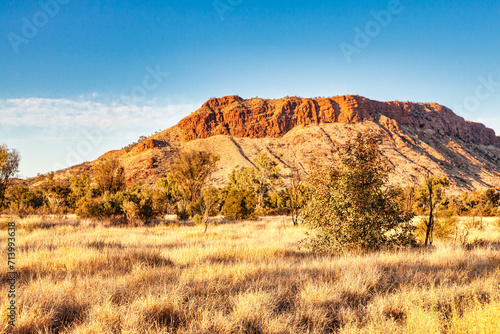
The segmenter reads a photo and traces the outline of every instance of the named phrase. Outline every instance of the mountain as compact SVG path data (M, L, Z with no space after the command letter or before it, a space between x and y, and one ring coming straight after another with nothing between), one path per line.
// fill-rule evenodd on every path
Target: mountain
M207 150L220 156L219 169L215 176L215 183L221 185L227 180L227 176L232 169L253 166L252 162L260 152L265 151L276 159L284 175L289 175L291 165L297 164L305 171L320 160L332 161L341 145L358 134L376 134L382 141L383 152L395 168L390 179L393 184L416 184L429 172L439 175L447 175L451 182L451 191L455 193L468 190L490 187L500 187L500 139L493 131L482 124L466 121L451 110L437 103L381 102L358 96L347 95L328 98L311 98L288 97L274 100L255 98L245 100L238 96L230 96L210 99L196 111L182 120L177 125L146 139L130 148L109 152L92 162L88 162L59 172L59 177L66 178L72 173L89 172L94 164L108 158L118 158L126 170L127 182L141 181L146 184L152 184L159 178L165 176L171 163L181 149Z

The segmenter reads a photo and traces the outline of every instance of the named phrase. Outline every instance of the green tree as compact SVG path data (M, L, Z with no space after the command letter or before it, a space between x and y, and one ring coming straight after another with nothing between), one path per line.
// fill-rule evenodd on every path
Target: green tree
M181 152L178 157L173 163L171 172L174 180L177 183L180 194L183 199L191 203L197 201L201 195L201 190L208 182L211 176L216 170L219 157L205 151L188 151L184 152Z
M269 155L264 152L261 152L256 159L254 163L257 168L257 172L255 174L253 178L253 182L258 198L258 208L263 208L263 203L264 197L269 191L273 189L279 180L279 169L277 163L271 159Z
M202 188L202 194L200 202L200 208L203 215L201 217L201 223L205 225L205 232L207 231L209 222L209 217L212 216L217 215L219 211L218 208L221 202L221 191L215 187L211 186Z
M45 200L45 204L52 214L63 214L67 209L69 196L71 192L69 188L62 182L55 179L55 172L50 173L46 174L42 181L38 186L39 191L43 194Z
M100 192L100 194L104 194L105 192L109 192L113 194L125 189L125 175L124 168L122 167L117 159L111 159L102 162L94 166L94 179Z
M356 138L344 145L341 151L340 163L336 166L321 167L314 171L310 180L311 184L311 198L303 212L305 224L315 233L307 233L307 237L303 242L312 250L322 252L343 252L354 249L373 250L382 247L410 245L414 243L413 228L410 224L413 214L402 209L397 200L399 193L397 189L387 186L388 174L390 170L379 148L379 140L374 136L366 136L359 134Z
M299 215L302 208L307 202L307 187L299 167L296 161L292 166L292 172L290 176L290 185L287 191L289 195L290 202L289 205L291 210L292 216L292 221L294 226L298 226L299 220Z
M93 188L92 188L89 175L86 173L79 175L73 175L70 179L70 187L71 193L69 198L70 206L75 209L76 203L82 198L88 196L93 198Z
M428 210L428 217L426 225L425 243L426 247L428 244L432 245L433 241L433 234L435 219L435 214L436 206L443 200L444 196L444 187L449 186L449 180L445 177L437 177L433 175L429 174L425 179L420 187L418 191L417 198L420 202L422 206Z
M6 189L6 197L9 208L11 212L17 214L21 219L28 215L34 212L34 208L35 209L43 205L43 197L39 196L36 192L31 191L25 181L20 181Z
M88 196L81 198L77 203L75 212L78 217L83 218L89 218L103 220L109 220L112 222L124 222L125 214L122 208L123 203L126 198L122 192L113 193L106 191L100 198L92 198Z
M161 201L159 191L144 188L141 183L137 183L128 188L126 192L124 192L122 197L121 208L130 224L136 221L140 221L144 223L147 223L153 219L157 218L161 213L160 203Z
M3 208L5 199L5 192L9 184L10 179L17 174L19 170L19 166L21 157L18 151L14 149L9 149L5 143L0 146L0 210Z
M257 199L254 193L248 190L242 190L233 188L229 190L229 191L226 199L222 209L225 218L229 220L256 219L256 207Z
M266 152L261 152L253 162L255 167L250 167L239 170L233 170L229 176L229 186L236 189L252 191L257 197L257 208L261 209L263 208L266 195L276 187L280 181L279 174L279 169L277 163L273 160L270 157Z
M162 202L166 204L164 209L161 210L167 214L171 214L175 206L177 199L178 190L178 186L174 179L172 173L168 173L166 177L161 178L157 180L156 185L160 190L160 195Z

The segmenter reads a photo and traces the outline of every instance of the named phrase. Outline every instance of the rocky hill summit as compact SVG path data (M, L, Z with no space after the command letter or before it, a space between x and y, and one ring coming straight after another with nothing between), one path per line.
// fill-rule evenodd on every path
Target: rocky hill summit
M451 191L457 193L461 191L490 187L500 187L500 139L493 130L482 124L467 121L449 109L436 103L381 102L354 95L309 99L311 98L288 97L277 99L244 99L238 96L230 96L210 99L196 111L182 120L175 126L152 136L131 148L108 152L95 161L82 164L58 173L64 179L71 173L90 172L95 163L108 158L118 158L125 168L128 183L139 181L149 185L168 173L170 165L181 149L207 150L221 157L215 183L222 186L231 170L253 166L253 161L260 152L266 152L275 159L285 176L290 173L291 165L299 165L305 175L311 166L320 161L333 161L341 145L358 134L374 133L381 139L383 152L395 168L390 179L395 184L416 184L429 173L449 176L452 185Z
M268 100L257 98L245 100L238 96L230 96L210 99L201 108L191 115L183 119L178 125L184 132L183 139L187 141L207 138L217 135L229 135L241 138L252 138L281 137L297 126L302 126L325 123L335 123L350 124L359 123L367 120L392 125L394 131L401 125L423 130L431 130L445 136L458 138L464 141L481 145L491 145L500 147L500 137L496 136L494 131L479 123L468 122L445 107L436 103L380 102L357 96L348 95L329 98L319 98L315 99L292 97L273 100Z

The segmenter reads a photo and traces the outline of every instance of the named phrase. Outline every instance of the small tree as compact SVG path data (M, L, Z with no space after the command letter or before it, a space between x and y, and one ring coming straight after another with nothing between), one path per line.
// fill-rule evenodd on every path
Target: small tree
M209 217L214 214L216 214L217 208L221 201L220 190L214 187L206 187L202 189L202 194L200 203L200 207L203 215L201 218L201 223L205 225L205 228L204 232L206 232L208 228L209 221Z
M50 172L44 177L42 182L38 186L38 190L43 194L45 205L49 209L51 213L61 215L67 211L67 204L68 198L71 192L69 188L62 182L55 179L55 172Z
M223 207L222 211L226 219L231 220L253 219L257 218L256 215L256 208L257 199L254 193L248 190L242 190L233 188L229 190L229 191Z
M435 210L438 203L442 200L443 196L443 188L449 186L449 180L445 177L437 177L429 174L424 181L422 186L419 189L417 197L421 204L428 209L429 217L426 224L425 245L427 246L428 244L432 245L433 241L433 234L435 219Z
M253 176L253 182L258 198L258 202L257 206L260 210L263 206L264 197L276 184L279 180L279 169L277 163L269 157L269 155L262 151L258 156L254 162L257 168L256 172Z
M90 178L87 173L84 173L80 175L73 175L70 179L70 187L71 193L69 197L69 201L72 207L76 209L76 203L82 198L88 196L92 197L92 189L90 181Z
M172 211L174 208L178 191L178 186L173 177L172 173L168 173L166 177L161 178L157 180L156 185L160 190L160 195L162 202L166 203L166 207L161 211L167 214L172 214Z
M125 186L125 175L124 168L122 167L117 159L112 159L100 163L94 166L94 174L95 181L100 192L102 194L109 192L113 194L118 192L124 190Z
M306 202L306 197L307 189L299 167L295 161L292 167L292 171L290 181L290 187L287 189L289 194L290 202L290 208L292 212L292 221L294 226L298 226L298 223L300 211Z
M180 153L178 158L174 162L172 166L172 172L173 180L177 185L181 197L185 202L181 206L193 204L200 199L202 189L208 182L211 176L216 170L219 157L205 151L188 151Z
M355 139L347 143L342 150L339 166L327 168L319 168L311 176L311 199L304 210L305 224L316 233L308 234L305 243L311 250L323 252L342 252L354 249L373 250L385 246L408 245L414 243L413 228L410 224L413 214L403 210L397 202L398 193L396 189L387 186L387 181L389 169L380 151L378 137L358 135Z
M5 192L9 184L10 179L18 173L19 169L20 159L20 155L18 151L14 149L10 149L3 143L0 147L0 210L3 208L5 199Z
M33 213L35 208L37 208L43 205L43 197L38 197L36 193L32 192L24 181L21 181L9 187L6 191L6 196L8 205L11 212L17 214L21 218L23 218L31 213Z

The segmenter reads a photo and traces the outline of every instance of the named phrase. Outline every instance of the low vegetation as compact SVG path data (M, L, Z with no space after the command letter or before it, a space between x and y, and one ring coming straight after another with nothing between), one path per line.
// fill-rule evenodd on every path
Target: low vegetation
M14 333L426 333L498 333L500 329L500 255L500 232L493 219L485 219L483 229L471 227L469 243L436 240L432 247L337 255L315 254L298 246L307 230L304 226L294 227L290 218L280 217L250 222L220 223L211 227L206 234L200 226L166 222L152 227L114 227L103 221L31 217L18 220L18 321ZM7 268L0 266L1 308L6 309L7 281ZM5 253L7 233L0 233L0 243ZM0 317L0 328L7 328L6 317Z

